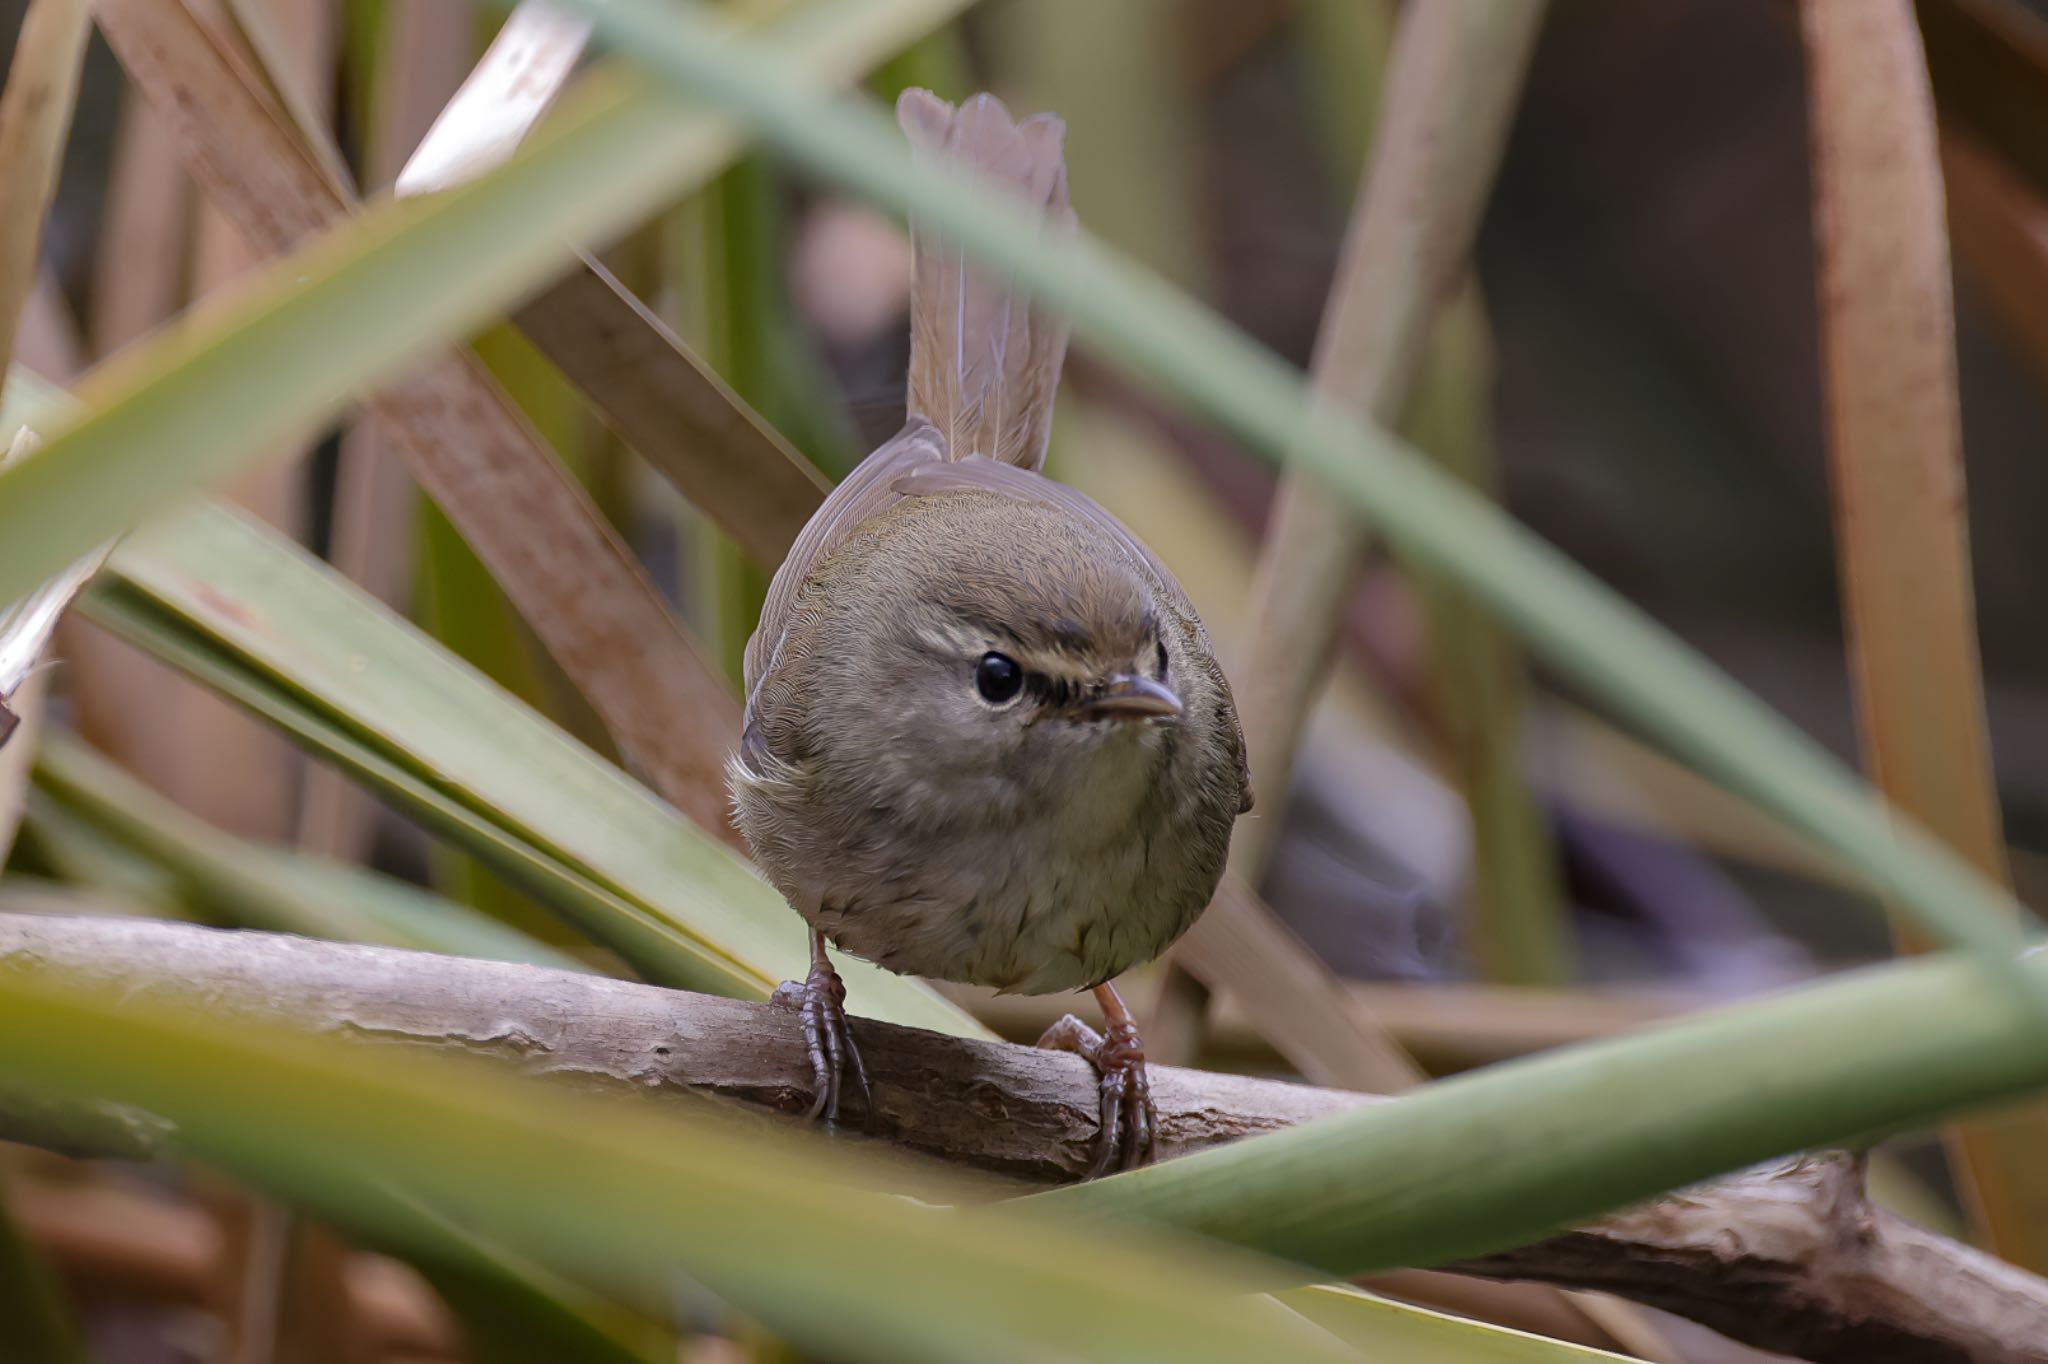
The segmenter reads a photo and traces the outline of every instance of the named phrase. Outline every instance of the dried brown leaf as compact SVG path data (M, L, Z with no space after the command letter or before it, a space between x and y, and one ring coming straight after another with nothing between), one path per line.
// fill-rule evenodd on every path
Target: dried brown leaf
M469 71L475 40L474 16L460 7L414 2L386 10L377 59L378 73L367 177L373 187L390 183ZM417 489L400 456L374 421L358 420L344 434L338 450L329 556L336 569L386 604L399 608L412 582ZM360 786L328 764L311 765L302 788L297 834L298 846L344 861L358 861L371 843L377 802Z
M588 397L612 429L739 544L758 565L775 567L824 497L830 483L600 264L586 257L582 267L520 310L513 319L526 336Z
M0 208L0 375L7 373L19 318L35 282L43 220L53 194L74 107L90 21L86 0L33 0L23 20L4 89L0 89L0 180L8 189Z
M554 98L574 68L592 30L589 21L562 13L540 0L525 0L506 20L480 61L442 110L396 179L395 190L401 197L446 189L476 176L507 159Z
M1524 0L1485 0L1468 6L1411 6L1397 36L1369 182L1361 192L1317 349L1313 377L1319 395L1384 423L1396 417L1419 366L1440 299L1463 274L1472 233L1493 176L1544 6ZM1255 576L1249 640L1232 674L1262 816L1239 828L1231 868L1244 882L1256 881L1285 812L1288 781L1309 707L1327 674L1343 606L1349 599L1365 548L1364 530L1313 478L1284 476ZM1291 1015L1300 1005L1278 983L1303 977L1307 950L1261 908L1264 930L1251 932L1252 913L1219 900L1175 951L1176 964L1206 958L1212 985L1246 993L1223 973L1238 972L1266 981L1266 992L1246 999L1260 1017ZM1357 1026L1335 1011L1324 1013L1324 1027L1343 1037ZM1231 950L1211 949L1207 939L1227 936Z
M1970 575L1946 212L1931 88L1919 35L1908 0L1802 0L1809 77L1828 441L1850 649L1865 767L1888 799L1952 846L1988 877L2011 885L1987 733ZM2040 1159L2048 1111L2036 1108L2010 1118L1952 1128L1950 1141L1980 1223L2001 1255L2034 1269L2048 1268L2048 1167ZM1901 925L1895 936L1908 951L1927 944Z
M1955 252L1962 267L1985 286L1979 292L2040 377L2048 380L2048 309L2040 304L2048 295L2048 200L1993 149L1967 133L1944 131L1940 142Z
M114 149L98 251L94 266L89 331L94 352L104 356L156 327L176 312L183 295L193 217L192 184L180 165L167 128L147 102L130 90L125 97Z
M585 255L579 268L520 309L514 320L527 337L586 396L614 431L764 567L774 568L821 501L830 484L594 258ZM589 34L589 23L561 15L547 4L529 0L515 12L397 178L399 194L423 193L461 183L509 157L567 79Z
M428 362L368 405L423 485L468 539L551 652L590 700L624 750L665 797L703 827L731 840L724 810L722 763L738 737L738 705L723 681L691 644L615 533L479 365L463 354L449 354ZM352 208L315 157L250 88L185 7L154 0L105 0L99 19L117 55L169 124L194 177L251 240L273 254L341 221Z
M1252 1020L1284 1058L1313 1084L1387 1094L1411 1087L1424 1077L1420 1069L1329 969L1236 879L1226 879L1204 915L1175 948L1175 960L1213 990L1226 991L1243 1002Z

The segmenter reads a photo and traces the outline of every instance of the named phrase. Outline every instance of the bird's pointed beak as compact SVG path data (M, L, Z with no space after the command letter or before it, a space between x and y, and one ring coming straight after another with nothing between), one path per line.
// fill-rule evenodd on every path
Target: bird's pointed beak
M1142 719L1147 718L1174 718L1183 714L1184 707L1176 693L1162 683L1140 675L1121 674L1108 677L1102 690L1089 697L1080 708L1088 718Z

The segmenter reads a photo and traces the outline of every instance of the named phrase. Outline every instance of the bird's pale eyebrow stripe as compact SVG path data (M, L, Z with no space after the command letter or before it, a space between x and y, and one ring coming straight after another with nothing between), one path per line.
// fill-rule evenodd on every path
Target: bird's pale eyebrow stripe
M980 615L969 615L963 613L960 618L969 627L989 636L993 636L1020 647L1025 644L1025 640L1015 629L1003 622L994 618Z
M1068 617L1027 620L1014 625L984 615L962 615L963 621L970 626L1023 649L1049 647L1054 651L1070 653L1084 653L1093 647L1093 635L1086 627Z
M925 627L918 630L918 641L931 652L943 654L957 653L973 645L976 641L975 636L954 629Z

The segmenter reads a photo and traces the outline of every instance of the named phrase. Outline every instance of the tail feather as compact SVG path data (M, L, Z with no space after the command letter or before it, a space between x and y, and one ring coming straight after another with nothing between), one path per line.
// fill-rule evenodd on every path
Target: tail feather
M1033 470L1043 465L1054 397L1067 342L1067 326L1034 308L1003 279L969 266L958 243L913 222L915 264L909 397L910 414L931 421L944 437L949 459L978 454ZM1040 114L1017 123L993 95L979 94L956 109L925 90L907 90L898 103L898 118L918 158L950 162L1002 189L1056 233L1074 230L1062 153L1064 126L1054 115Z

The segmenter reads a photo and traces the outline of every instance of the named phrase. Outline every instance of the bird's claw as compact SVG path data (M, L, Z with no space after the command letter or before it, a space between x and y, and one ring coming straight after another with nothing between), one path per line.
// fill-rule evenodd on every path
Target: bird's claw
M828 1130L838 1126L842 1095L849 1075L862 1103L865 1127L873 1127L874 1107L868 1077L844 1010L845 988L837 974L828 967L814 967L804 982L784 982L774 993L770 1002L797 1010L814 1083L813 1102L805 1117L807 1122L823 1121Z
M1128 1171L1150 1162L1156 1154L1158 1118L1150 1090L1143 1045L1135 1025L1127 1020L1112 1022L1106 1037L1071 1014L1063 1016L1039 1040L1040 1047L1074 1052L1090 1062L1099 1075L1100 1122L1088 1178L1098 1178L1113 1168Z

